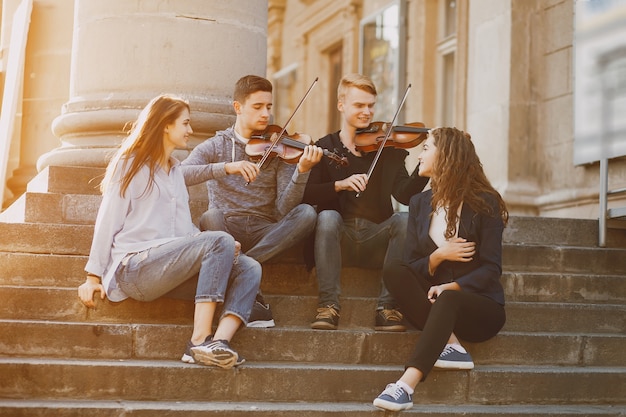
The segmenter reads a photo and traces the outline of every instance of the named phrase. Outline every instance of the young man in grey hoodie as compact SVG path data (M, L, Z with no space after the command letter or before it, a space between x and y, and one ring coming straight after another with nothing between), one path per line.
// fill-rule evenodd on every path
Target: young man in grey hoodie
M315 209L311 205L301 203L305 187L312 167L320 161L324 150L311 144L304 148L297 164L289 163L278 157L269 158L261 167L246 154L246 145L254 132L266 131L270 123L272 103L272 84L267 79L253 75L246 75L236 82L233 98L233 105L236 116L234 125L224 130L216 132L215 136L198 145L181 164L194 178L188 185L207 181L209 207L200 220L200 230L225 230L241 243L243 252L261 263L270 259L302 240L314 230L317 217ZM248 327L271 327L275 326L271 310L259 292L248 323Z

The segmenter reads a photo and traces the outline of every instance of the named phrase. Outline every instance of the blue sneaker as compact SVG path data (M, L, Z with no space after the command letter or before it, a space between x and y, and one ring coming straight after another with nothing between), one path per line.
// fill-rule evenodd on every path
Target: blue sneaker
M448 344L444 349L437 360L434 365L435 368L453 370L470 370L474 368L474 364L471 357L468 353L463 353L455 349L455 348Z
M412 396L409 394L401 387L395 383L392 383L387 385L385 389L373 402L374 406L380 409L394 411L398 411L413 408Z

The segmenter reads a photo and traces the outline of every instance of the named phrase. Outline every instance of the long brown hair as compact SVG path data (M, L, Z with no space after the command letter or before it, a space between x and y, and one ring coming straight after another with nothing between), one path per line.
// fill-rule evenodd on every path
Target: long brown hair
M129 185L134 177L139 171L143 165L148 165L150 170L149 181L144 192L149 191L154 184L154 173L159 168L159 164L165 155L165 150L163 142L163 133L166 126L175 122L185 108L190 111L189 103L181 98L166 94L162 94L152 99L149 103L141 112L138 118L132 125L128 135L109 163L103 180L100 186L101 192L105 192L119 163L123 163L122 167L124 172L121 178L120 195L123 197ZM126 168L130 160L130 167Z
M499 215L506 225L508 218L508 213L506 205L501 196L490 183L485 174L481 163L469 134L453 127L434 128L430 133L433 138L437 153L432 169L431 186L433 194L432 203L433 211L442 206L448 207L446 218L447 224L445 234L446 239L454 236L458 219L458 209L461 203L469 205L474 211L494 217ZM498 212L494 212L493 206L486 200L486 196L490 196L497 202Z

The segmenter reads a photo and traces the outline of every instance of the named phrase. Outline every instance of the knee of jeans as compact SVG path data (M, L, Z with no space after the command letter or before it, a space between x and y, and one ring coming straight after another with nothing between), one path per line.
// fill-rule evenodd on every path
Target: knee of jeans
M318 229L335 230L342 224L343 220L341 216L337 211L331 210L324 210L318 214L317 219L317 224Z
M204 231L209 230L214 230L221 231L225 230L224 225L224 216L222 210L213 209L209 209L202 214L199 220L199 224L200 230Z
M298 219L302 222L310 224L314 227L317 221L318 215L314 207L308 204L303 204L297 205L296 209L298 212Z
M205 242L209 243L212 247L214 245L223 246L234 246L235 238L226 232L220 231L204 231L201 235L205 238Z

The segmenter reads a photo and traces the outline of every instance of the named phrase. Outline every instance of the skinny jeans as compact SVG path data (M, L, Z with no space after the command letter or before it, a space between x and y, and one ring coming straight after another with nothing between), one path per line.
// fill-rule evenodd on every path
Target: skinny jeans
M323 307L333 304L340 309L339 297L341 293L340 280L342 266L356 266L366 268L380 268L390 263L398 261L402 258L408 220L408 213L404 212L394 214L384 221L378 224L362 218L343 219L340 213L334 210L323 210L318 215L315 237L314 250L319 292L318 306ZM396 302L383 283L381 278L381 290L378 298L377 309L381 309L386 306L396 308Z
M398 302L406 320L413 326L422 331L411 356L405 366L419 369L423 374L422 381L426 379L453 332L460 339L470 342L483 342L495 336L502 328L506 320L505 310L503 305L481 294L464 291L447 290L441 293L434 303L429 302L427 295L431 285L426 279L418 276L403 262L397 262L384 269L384 281L390 292Z
M235 215L225 216L222 211L215 209L210 209L202 215L199 223L202 230L219 230L228 232L241 243L243 252L248 256L262 263L290 248L314 231L317 219L317 213L311 205L305 204L299 204L277 222L258 216Z
M128 254L122 261L116 271L115 278L123 292L131 298L141 301L151 301L163 295L174 298L195 299L195 303L206 302L224 303L221 317L230 314L236 316L247 324L261 280L261 266L256 260L241 254L234 260L235 242L233 237L223 232L202 232L191 236L182 237L140 252Z

